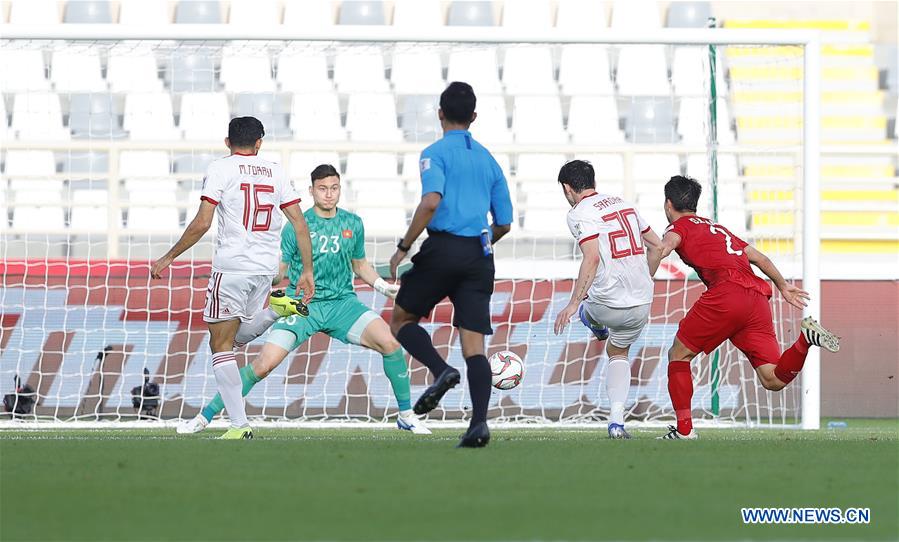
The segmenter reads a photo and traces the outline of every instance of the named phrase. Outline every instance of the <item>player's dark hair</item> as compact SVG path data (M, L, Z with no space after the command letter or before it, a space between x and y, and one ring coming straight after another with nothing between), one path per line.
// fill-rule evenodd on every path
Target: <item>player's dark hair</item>
M583 160L573 160L563 165L559 172L558 179L558 183L568 185L576 192L580 192L589 189L595 188L595 174L593 166L589 161Z
M340 175L336 168L330 164L321 164L314 168L310 175L312 184L317 180L320 180L328 177L335 176L339 179Z
M265 135L264 125L257 118L248 116L246 117L237 117L232 119L229 124L228 136L231 146L244 148L254 146L256 141Z
M670 178L664 187L664 191L666 200L670 201L674 209L679 212L696 212L698 207L698 203L702 190L700 183L694 179L686 176L677 175Z
M462 82L452 82L443 92L440 97L439 105L443 113L445 119L453 123L460 124L470 124L476 107L476 97L472 88L469 84Z

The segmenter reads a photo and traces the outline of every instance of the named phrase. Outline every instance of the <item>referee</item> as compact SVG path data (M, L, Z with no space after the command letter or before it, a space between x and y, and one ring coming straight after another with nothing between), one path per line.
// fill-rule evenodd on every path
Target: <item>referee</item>
M462 351L468 370L469 389L473 410L470 424L458 447L482 447L488 444L490 436L486 421L492 376L485 352L484 335L493 334L489 306L494 287L495 272L492 245L511 230L512 206L507 182L501 169L491 154L472 138L468 128L475 119L476 98L471 86L462 82L452 82L441 95L438 114L445 136L422 151L420 162L422 197L407 231L390 260L391 276L395 278L397 268L426 226L428 237L412 260L413 267L403 275L392 316L391 330L406 351L426 366L435 377L434 383L423 393L414 406L415 413L424 414L434 409L446 392L460 382L461 376L458 370L449 366L436 350L427 331L418 324L443 299L448 296L454 307L454 326L460 329ZM493 219L492 227L487 220L488 211Z

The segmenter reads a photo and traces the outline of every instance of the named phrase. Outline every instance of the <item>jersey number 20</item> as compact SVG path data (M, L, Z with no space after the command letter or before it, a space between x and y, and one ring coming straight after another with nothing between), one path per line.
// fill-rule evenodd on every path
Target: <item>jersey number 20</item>
M641 237L634 235L635 228L639 233L639 224L635 209L625 209L602 216L603 221L608 222L618 222L620 229L608 233L612 259L617 259L635 255L641 255L645 253ZM623 249L618 246L618 239L627 237L628 243Z
M274 205L271 203L263 203L259 201L259 193L274 193L274 187L267 185L253 185L249 183L241 183L240 188L244 193L244 203L243 224L248 231L268 231L270 227Z

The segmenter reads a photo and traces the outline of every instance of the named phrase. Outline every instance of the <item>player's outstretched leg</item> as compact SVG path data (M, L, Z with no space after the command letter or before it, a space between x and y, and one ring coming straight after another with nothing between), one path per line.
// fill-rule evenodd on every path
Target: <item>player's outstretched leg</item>
M824 348L831 352L839 352L840 344L840 338L826 329L811 317L807 317L800 322L801 333L795 342L781 354L776 364L768 363L757 366L756 371L763 386L770 391L780 391L795 379L801 371L807 358L808 351L811 346L816 346ZM771 347L775 349L776 356L776 344Z
M248 322L242 322L233 343L235 348L240 348L256 339L264 333L281 317L297 316L302 317L307 317L309 313L307 306L300 301L287 296L283 290L276 290L271 292L269 299L269 307L264 309L257 314Z
M586 310L586 306L582 303L579 308L578 314L581 322L585 326L590 330L599 341L605 341L609 336L609 328L606 326L596 322L590 317Z
M693 391L692 376L690 362L696 354L675 338L674 343L668 352L668 390L677 420L677 426L670 426L667 434L658 438L667 440L688 439L694 439L699 437L693 429L691 407Z

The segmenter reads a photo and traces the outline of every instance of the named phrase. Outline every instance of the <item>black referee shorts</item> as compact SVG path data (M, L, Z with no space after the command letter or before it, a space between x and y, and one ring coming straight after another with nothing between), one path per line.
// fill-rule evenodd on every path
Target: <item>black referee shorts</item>
M412 259L413 266L401 277L401 285L395 303L408 312L421 317L428 317L433 308L448 296L454 307L453 326L487 335L494 333L491 324L490 301L494 288L495 269L493 256L484 256L479 237L463 237L441 232L429 232L429 237L422 245L421 249Z

